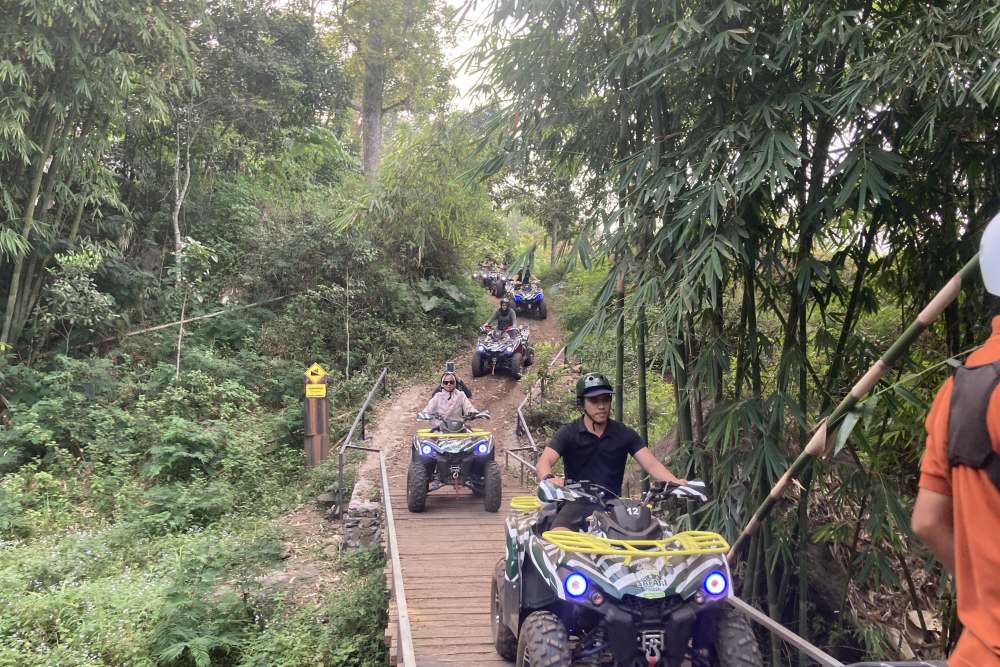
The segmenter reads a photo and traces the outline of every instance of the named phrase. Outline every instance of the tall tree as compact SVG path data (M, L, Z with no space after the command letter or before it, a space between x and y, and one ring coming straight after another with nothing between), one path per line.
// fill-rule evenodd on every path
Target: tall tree
M442 105L448 98L449 69L444 62L443 45L452 38L453 24L442 0L370 0L361 2L344 0L336 10L341 32L351 43L352 53L349 68L360 81L359 99L354 106L360 115L362 143L362 170L371 184L376 180L382 154L384 116L391 112L422 109Z

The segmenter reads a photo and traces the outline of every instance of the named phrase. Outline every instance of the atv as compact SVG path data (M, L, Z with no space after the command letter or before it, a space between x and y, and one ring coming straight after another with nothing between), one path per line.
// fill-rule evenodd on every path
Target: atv
M493 296L497 298L501 298L507 294L508 289L510 282L510 276L504 272L498 272L493 275L489 285L490 290Z
M762 667L762 656L747 618L725 602L732 595L731 576L725 555L730 547L719 534L699 531L674 532L668 524L652 516L651 506L673 500L705 499L703 482L654 486L641 501L618 498L612 491L588 481L568 482L563 488L545 480L535 496L518 496L510 502L514 513L506 519L506 556L497 563L492 580L491 628L498 655L521 666L568 667L575 663L624 667L678 667L688 663L694 667ZM593 503L597 508L576 531L548 530L561 505L574 499Z
M527 283L514 287L511 298L513 306L518 315L528 315L542 319L547 319L547 305L544 300L542 288L536 283Z
M470 429L465 423L480 418L490 419L490 413L483 411L459 420L443 420L440 415L424 413L417 414L417 420L438 420L442 422L439 429L419 429L413 439L411 457L407 478L407 507L412 512L422 512L425 508L428 493L449 485L457 491L463 486L471 489L474 495L482 497L486 511L497 512L501 504L502 477L500 468L496 461L492 432Z
M495 375L498 370L508 372L514 379L519 379L525 367L533 364L534 352L529 343L530 332L527 327L511 327L502 331L487 325L482 328L472 360L472 377L480 377L488 374Z

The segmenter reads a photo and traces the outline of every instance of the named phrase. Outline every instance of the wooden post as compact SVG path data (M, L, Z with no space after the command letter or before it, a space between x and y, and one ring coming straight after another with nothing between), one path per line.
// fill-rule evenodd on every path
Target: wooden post
M330 449L329 426L329 417L327 397L327 373L319 364L315 363L305 372L304 442L305 463L307 467L316 467L328 457Z

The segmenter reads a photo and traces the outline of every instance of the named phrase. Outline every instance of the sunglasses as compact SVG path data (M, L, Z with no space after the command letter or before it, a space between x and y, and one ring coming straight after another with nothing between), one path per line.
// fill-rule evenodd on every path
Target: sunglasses
M447 386L456 384L455 381L449 380L444 380L446 381L442 381L442 385Z

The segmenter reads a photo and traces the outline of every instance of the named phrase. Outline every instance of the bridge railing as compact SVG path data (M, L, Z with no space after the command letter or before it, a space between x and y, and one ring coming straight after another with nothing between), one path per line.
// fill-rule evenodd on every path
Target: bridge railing
M387 555L390 564L392 576L392 594L396 604L398 630L397 635L399 652L403 667L416 667L415 652L405 593L386 465L384 453L378 448L354 444L354 439L357 434L364 440L366 427L366 414L380 388L384 395L388 393L387 375L388 369L384 368L373 384L365 400L360 407L350 429L341 444L338 454L338 511L342 520L345 514L343 498L345 454L347 449L359 450L377 454L379 461L380 481L386 530Z
M360 434L361 439L365 440L366 420L366 414L377 391L381 389L384 395L388 394L387 373L389 368L383 368L378 377L373 384L365 400L362 404L348 432L342 441L338 454L338 498L337 511L341 519L344 517L344 504L343 500L344 484L345 450L350 449L369 451L379 451L352 444L356 434Z
M534 478L534 471L538 454L538 447L528 426L523 410L539 380L529 388L524 398L516 408L515 421L515 435L527 437L528 445L504 450L505 466L509 469L511 465L510 461L512 458L519 467L519 477L522 487L528 478ZM548 364L550 369L558 362L560 355L566 361L566 348L564 345L553 357ZM528 452L530 460L526 460L520 453Z

